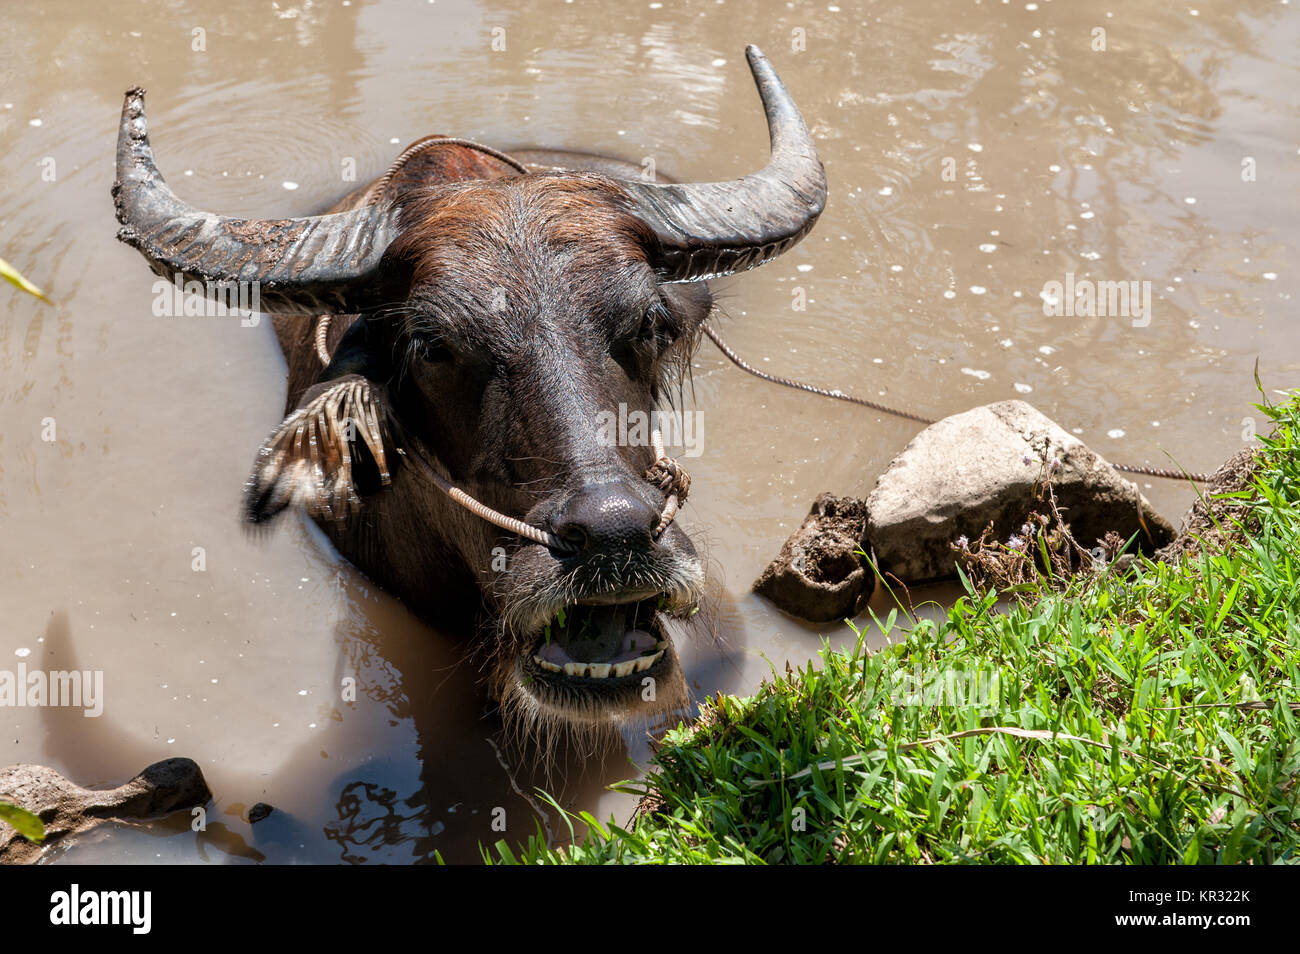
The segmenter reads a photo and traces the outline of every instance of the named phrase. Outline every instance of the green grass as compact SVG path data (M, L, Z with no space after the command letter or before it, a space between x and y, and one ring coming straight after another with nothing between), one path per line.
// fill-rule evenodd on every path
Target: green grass
M21 290L49 304L53 304L51 300L36 286L24 277L20 272L4 259L0 257L0 277Z
M39 844L44 840L45 834L43 822L38 816L26 809L6 801L0 800L0 821L16 829L20 835L29 840Z
M670 732L650 777L626 787L647 790L659 809L624 828L580 813L588 829L583 841L563 849L548 849L539 836L514 847L501 842L484 851L485 860L510 863L1272 863L1300 861L1300 711L1300 398L1280 408L1260 407L1275 422L1252 488L1238 495L1249 502L1249 533L1234 533L1226 549L1170 566L1139 559L1129 573L1079 578L1060 590L1045 582L1037 594L1008 606L971 585L940 623L891 615L880 622L891 642L883 651L822 652L822 665L770 678L751 699L711 699L700 725Z

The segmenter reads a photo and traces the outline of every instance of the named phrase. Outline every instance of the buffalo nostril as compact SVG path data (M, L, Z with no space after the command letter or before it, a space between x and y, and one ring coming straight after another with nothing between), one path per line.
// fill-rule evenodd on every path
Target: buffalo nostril
M586 552L617 552L631 549L642 550L653 544L653 531L659 522L659 511L635 494L615 483L584 488L571 497L553 521L554 532L563 539Z
M554 524L554 531L558 537L578 550L587 550L589 543L589 539L585 530L581 525L571 521L567 521Z

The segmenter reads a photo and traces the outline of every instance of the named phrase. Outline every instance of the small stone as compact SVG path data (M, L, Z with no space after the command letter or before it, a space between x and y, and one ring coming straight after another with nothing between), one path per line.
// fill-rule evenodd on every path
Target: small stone
M249 809L248 816L248 820L251 824L255 824L271 815L274 810L272 806L262 802L258 802Z

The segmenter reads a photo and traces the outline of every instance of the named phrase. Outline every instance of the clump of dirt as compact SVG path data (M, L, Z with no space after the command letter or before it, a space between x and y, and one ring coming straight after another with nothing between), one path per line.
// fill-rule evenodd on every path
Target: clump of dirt
M1043 584L1059 588L1080 572L1098 572L1110 567L1124 571L1134 558L1123 551L1126 541L1112 531L1090 548L1076 540L1057 505L1050 482L1045 482L1036 495L1035 504L1019 531L1002 540L994 534L992 523L974 542L962 537L950 545L959 565L978 588L991 588L1014 595L1022 592L1029 599ZM1172 563L1207 548L1216 553L1260 529L1250 507L1254 476L1263 460L1256 449L1246 448L1231 457L1215 472L1184 519L1181 533L1170 543L1153 554L1155 560Z
M1253 481L1264 459L1257 448L1244 448L1231 457L1214 473L1185 517L1178 538L1157 552L1155 558L1162 562L1176 562L1187 556L1199 554L1204 549L1219 553L1231 543L1239 542L1259 528L1258 518L1251 512L1249 501L1254 497ZM1222 498L1222 494L1242 494L1246 496Z
M776 559L768 565L752 588L790 614L816 622L825 622L853 615L867 587L866 569L857 551L861 546L867 520L866 506L860 499L823 493L819 495L801 526L786 541Z
M1032 599L1042 586L1061 588L1078 573L1101 570L1120 559L1131 563L1131 556L1121 556L1127 541L1114 531L1108 532L1089 549L1075 538L1058 505L1050 480L1045 480L1036 490L1032 505L1019 530L1002 540L996 536L992 521L974 542L963 536L949 545L957 563L978 589L994 589L1000 593Z

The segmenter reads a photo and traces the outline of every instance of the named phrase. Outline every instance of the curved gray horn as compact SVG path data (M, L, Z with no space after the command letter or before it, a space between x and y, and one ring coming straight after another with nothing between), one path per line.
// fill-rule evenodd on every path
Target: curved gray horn
M745 52L766 113L771 145L770 161L763 170L734 181L702 184L661 184L625 181L619 183L637 202L637 213L657 234L664 252L661 260L655 263L663 282L686 282L718 277L756 267L787 251L810 231L825 206L827 191L825 173L812 138L793 100L763 53L751 44Z
M397 233L397 209L377 206L315 217L273 220L228 218L199 210L180 200L169 188L155 165L144 107L144 91L137 87L126 92L119 133L113 191L117 217L122 226L117 238L142 252L155 272L166 278L209 283L256 283L260 310L294 314L351 313L365 306L383 253Z

